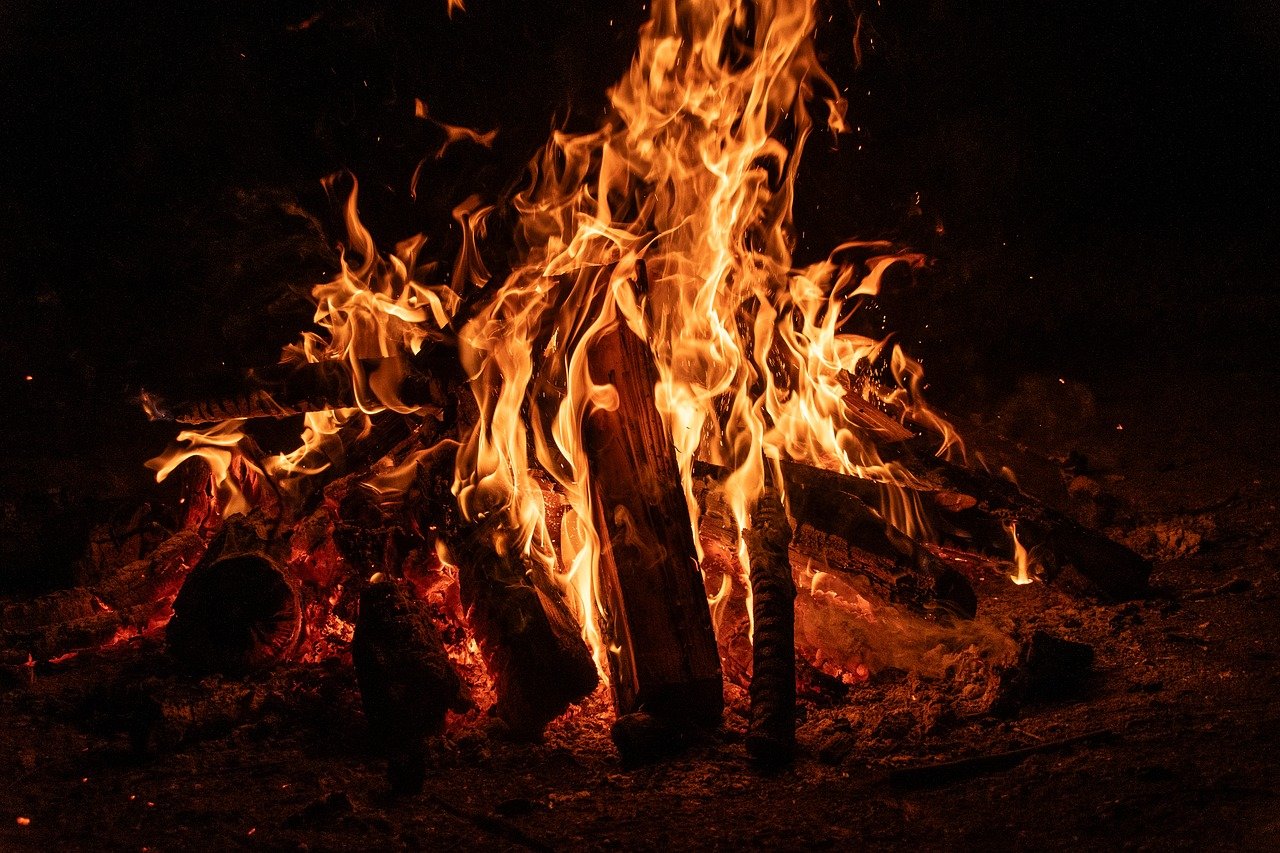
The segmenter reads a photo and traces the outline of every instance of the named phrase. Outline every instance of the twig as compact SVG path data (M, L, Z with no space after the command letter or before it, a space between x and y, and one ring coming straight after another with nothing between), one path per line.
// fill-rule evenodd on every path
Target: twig
M887 778L891 784L901 787L926 787L944 784L1013 768L1032 755L1056 751L1081 743L1106 740L1115 736L1111 729L1099 729L1079 735L1004 752L982 755L936 764L902 768L890 771Z
M471 823L479 829L541 853L551 853L552 847L532 837L519 828L499 817L459 807L449 802L438 795L433 794L428 798L447 813Z

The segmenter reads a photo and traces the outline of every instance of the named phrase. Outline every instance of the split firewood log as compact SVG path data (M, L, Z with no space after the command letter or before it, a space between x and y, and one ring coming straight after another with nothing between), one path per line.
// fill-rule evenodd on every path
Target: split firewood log
M458 564L459 592L466 617L480 648L498 698L492 712L506 726L510 737L525 740L539 739L547 723L590 694L598 684L598 674L590 654L564 601L544 593L530 579L530 573L539 569L529 566L499 515L466 531L460 546L451 550Z
M648 345L620 319L592 342L589 356L592 381L616 389L617 406L588 412L583 431L590 475L595 528L602 535L599 571L605 634L610 643L610 676L616 709L619 716L642 710L671 719L678 725L718 725L723 709L723 687L720 660L698 562L688 507L681 486L674 446L654 402L656 371ZM647 288L643 264L638 269L640 293Z

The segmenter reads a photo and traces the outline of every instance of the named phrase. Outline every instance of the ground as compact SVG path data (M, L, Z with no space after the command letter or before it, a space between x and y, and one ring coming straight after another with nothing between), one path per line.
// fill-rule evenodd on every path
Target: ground
M1096 672L1080 692L1003 715L946 713L944 685L893 671L873 679L837 703L802 703L801 753L793 769L765 776L749 767L742 744L741 697L732 694L725 732L679 756L638 770L623 770L610 743L601 699L554 725L544 745L513 745L460 725L439 745L422 795L391 798L379 759L370 752L351 673L339 664L299 668L251 687L252 721L153 738L142 749L108 719L113 698L157 652L149 640L50 666L5 670L0 692L0 849L86 849L703 849L852 847L949 849L1276 849L1280 832L1280 779L1276 750L1280 681L1276 505L1280 498L1280 452L1271 438L1280 405L1271 376L1258 372L1132 369L1073 388L1073 409L1062 419L1026 385L997 411L1013 425L1021 411L1041 409L1040 427L1017 424L1047 455L1084 454L1090 481L1104 494L1102 524L1156 558L1150 597L1121 605L1100 605L1041 582L1019 587L994 574L977 583L983 613L999 625L1043 629L1093 646ZM899 769L1047 744L1019 762L917 786L902 784Z

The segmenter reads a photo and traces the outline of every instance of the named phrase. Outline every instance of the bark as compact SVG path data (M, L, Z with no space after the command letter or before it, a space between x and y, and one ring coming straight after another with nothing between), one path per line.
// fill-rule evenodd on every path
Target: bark
M442 733L447 710L464 711L472 707L468 694L445 649L441 636L424 603L413 597L400 583L388 581L369 584L360 596L360 608L351 649L363 706L373 740L388 757L388 777L394 792L421 791L427 764L426 737Z
M750 564L753 623L753 668L750 686L750 723L746 743L748 753L758 765L772 769L787 763L794 757L795 742L796 684L794 612L796 592L788 551L791 538L790 526L776 492L769 488L762 496L751 519L753 525L744 533Z

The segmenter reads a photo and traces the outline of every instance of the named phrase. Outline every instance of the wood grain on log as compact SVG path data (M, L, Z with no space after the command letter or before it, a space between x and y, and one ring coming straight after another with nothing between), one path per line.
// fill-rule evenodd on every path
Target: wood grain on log
M611 643L610 668L616 710L620 716L642 710L684 723L717 725L723 709L721 666L673 445L654 403L656 373L648 346L621 321L591 342L589 357L592 382L616 388L617 407L589 412L584 426L595 526L601 537L599 576L606 636Z

